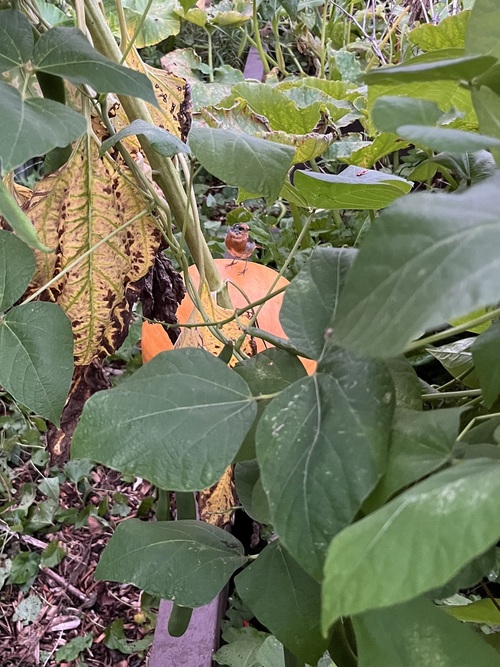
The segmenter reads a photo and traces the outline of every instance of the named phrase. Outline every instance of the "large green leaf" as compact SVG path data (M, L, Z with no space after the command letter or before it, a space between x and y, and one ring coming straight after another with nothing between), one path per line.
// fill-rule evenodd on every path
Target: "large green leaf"
M461 408L422 411L400 409L396 411L391 437L391 441L386 471L375 492L370 499L372 503L376 502L381 504L399 490L423 478L443 465L450 459L452 449L459 431Z
M356 254L355 249L318 248L314 251L309 260L292 281L286 290L280 314L280 321L287 336L297 349L314 359L319 359L325 346L327 329L331 327L336 310L338 297L346 275Z
M380 509L345 529L334 538L329 548L324 570L322 623L324 632L340 617L388 606L409 600L446 583L468 563L495 543L500 536L500 516L498 509L500 498L500 463L485 458L465 462L435 474L402 494ZM429 548L434 544L440 548Z
M283 91L270 85L251 82L246 82L235 85L232 90L232 99L242 98L246 100L254 112L265 117L269 122L271 129L297 134L305 134L312 132L320 119L321 111L321 102L315 101L310 105L301 107Z
M278 541L274 541L261 552L256 561L246 568L235 579L236 590L239 596L255 615L257 619L275 635L287 649L309 664L315 664L327 648L329 639L322 636L320 627L321 593L320 585L305 572L287 552Z
M85 132L86 122L83 116L64 105L48 99L40 98L29 98L23 99L18 91L7 83L0 82L0 168L5 172L9 172L35 156L43 155L53 148L66 146Z
M422 410L422 387L419 379L412 365L404 356L386 360L386 364L393 381L395 389L395 399L396 407L406 408L412 410Z
M13 69L27 63L31 56L34 42L33 30L28 20L21 12L14 10L4 10L0 12L0 73Z
M449 80L447 81L427 81L421 82L415 81L403 82L387 82L379 84L370 85L368 89L367 108L370 118L369 129L373 129L371 114L376 100L382 96L396 96L411 97L435 102L443 112L451 111L455 114L457 110L465 115L459 126L455 125L460 129L477 129L477 119L473 108L470 89L463 87L457 81ZM482 128L481 130L484 134L497 135Z
M500 323L494 323L489 329L476 338L471 348L474 364L481 383L481 389L485 404L489 407L491 407L499 395L500 391Z
M498 263L497 242L500 243L500 177L498 173L459 194L417 194L393 204L370 230L348 276L340 298L334 329L336 342L365 353L383 356L394 356L401 352L410 339L433 327L496 301L500 288L500 277L496 270Z
M36 43L33 52L32 61L34 69L65 78L75 84L88 84L100 93L112 92L141 98L157 106L157 102L152 85L148 77L141 73L113 62L94 49L81 31L77 28L55 27L44 33Z
M0 320L0 384L19 402L57 425L68 394L73 372L73 341L70 321L58 305L45 302L34 302L14 307Z
M200 490L216 483L237 452L246 433L252 424L257 409L245 381L221 361L202 349L184 349L161 353L117 388L96 394L86 403L72 442L72 456L91 459L126 473L144 477L163 489L182 491Z
M277 198L294 157L295 148L257 138L236 131L201 127L193 127L189 135L189 146L202 165L206 169L213 175L227 183L241 188L256 195L263 196L272 201Z
M397 129L403 125L434 125L442 118L443 114L435 102L424 99L417 99L413 97L383 96L377 99L374 104L371 112L373 121L378 130L382 132L396 133Z
M123 8L129 35L134 36L138 27L142 26L137 34L134 44L138 49L146 46L155 45L171 36L178 34L180 27L180 19L176 12L179 4L174 0L155 0L151 3L146 0L122 0ZM111 28L116 36L120 35L119 21L114 0L105 0L104 5ZM149 4L149 8L144 19L143 16Z
M481 637L481 633L477 633L450 618L443 609L437 607L430 601L424 598L418 598L407 603L394 606L384 610L370 611L353 618L358 654L358 667L394 667L398 666L411 667L471 667L476 664L485 667L500 667L500 657Z
M284 545L304 569L320 581L326 549L332 537L353 520L363 501L374 488L384 471L393 409L394 388L385 365L358 358L339 350L331 350L321 364L316 375L300 380L284 391L267 407L257 429L257 456L260 466L262 483L268 497L273 525Z
M455 15L446 17L437 24L431 23L425 23L414 29L409 32L408 37L409 41L415 46L424 51L433 51L450 48L465 48L465 37L466 29L470 14L470 11L462 11Z
M496 0L476 0L473 7L468 23L466 34L465 49L467 53L474 54L488 54L500 60L500 7Z
M294 172L294 185L310 207L330 209L344 209L377 210L386 206L411 190L412 184L403 178L385 173L353 166L349 166L338 175L301 171Z
M11 306L21 297L27 288L32 278L35 271L35 259L33 253L25 243L20 240L12 233L4 230L0 230L0 313Z
M292 384L297 380L306 375L304 367L296 356L283 350L275 348L270 348L250 358L239 362L233 369L246 381L253 397L259 397L279 392ZM257 410L255 419L242 444L235 461L245 461L255 459L255 433L259 419L270 400L261 398L257 403Z
M485 72L497 62L497 57L485 55L471 55L445 60L413 64L405 64L392 67L386 67L373 70L364 76L365 82L372 84L439 81L448 80L463 80L470 81Z
M234 571L244 565L246 561L242 544L229 533L215 526L193 520L147 522L131 519L120 523L103 553L95 573L95 578L132 584L148 592L173 601L182 606L197 607L205 605L214 599L227 582Z
M404 139L409 140L416 144L421 144L436 151L456 153L462 153L478 151L484 149L495 148L500 149L500 140L493 137L473 133L449 128L438 128L415 125L403 125L397 128L397 134Z

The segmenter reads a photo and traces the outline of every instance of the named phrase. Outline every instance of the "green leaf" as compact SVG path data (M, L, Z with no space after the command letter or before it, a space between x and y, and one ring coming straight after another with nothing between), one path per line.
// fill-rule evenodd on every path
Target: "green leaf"
M57 425L69 391L73 372L73 341L71 323L61 308L56 304L45 302L32 302L13 308L0 319L0 384L18 401L33 411Z
M415 46L424 51L432 51L449 48L465 48L465 35L468 22L470 15L470 11L462 11L455 15L446 17L436 25L432 23L425 23L414 29L409 32L408 37L409 41Z
M43 34L35 44L32 60L34 69L65 78L77 85L82 83L90 85L99 93L113 92L119 94L138 97L156 106L157 102L151 82L146 75L113 62L94 49L81 31L77 28L55 27Z
M87 401L73 438L72 458L83 457L106 465L123 473L144 477L163 489L182 491L200 490L216 483L237 452L252 423L257 409L245 381L222 362L201 349L183 349L162 353L114 389L96 394Z
M459 194L416 194L400 202L396 202L382 214L367 234L362 247L347 278L339 302L335 324L335 342L368 354L390 357L402 352L409 340L426 330L496 301L500 288L495 267L497 263L496 243L500 241L500 177L498 173Z
M246 512L250 516L256 521L262 524L268 524L271 522L269 510L269 505L262 484L260 477L260 468L256 459L241 461L236 464L234 473L236 490L238 497Z
M305 572L278 542L274 541L265 548L254 562L236 577L235 584L238 595L251 610L259 621L289 650L304 662L315 664L323 654L330 640L322 636L320 627L321 591L320 585Z
M435 474L397 497L385 506L345 529L334 538L329 548L324 570L322 626L325 632L340 616L347 616L404 602L444 584L468 563L495 543L500 535L500 516L497 509L500 498L500 464L492 460L480 459L465 462ZM429 549L431 543L439 544L439 550Z
M483 86L478 90L473 90L472 94L472 98L479 122L479 127L482 132L500 139L500 96L496 94L493 90ZM493 149L492 153L497 163L500 163L500 150Z
M338 175L301 171L294 172L294 185L310 207L333 209L377 210L385 207L396 199L411 191L412 183L400 177L377 171L364 169L354 166L349 166Z
M500 393L500 366L499 362L500 342L500 323L494 323L489 330L486 331L476 338L471 348L475 368L480 380L481 389L484 401L487 407L491 408Z
M43 252L53 252L49 248L44 245L39 239L36 231L31 221L21 209L2 179L0 177L0 213L5 219L21 241ZM1 167L1 159L0 161L0 169Z
M411 141L416 144L420 144L437 151L447 151L453 153L459 153L472 152L489 148L500 148L500 139L479 134L454 129L436 128L414 125L403 125L397 129L397 134L403 138Z
M190 154L189 148L178 137L163 129L141 120L134 120L132 123L104 141L101 146L99 152L101 156L119 141L128 136L133 135L141 135L146 137L149 141L153 149L159 154L168 157L172 157L177 154L181 153Z
M483 54L489 54L500 61L500 31L499 27L500 15L500 8L496 0L477 0L474 5L469 19L466 34L465 48L467 53L474 54L480 52Z
M55 656L57 662L70 662L74 661L79 657L81 653L87 649L90 649L93 643L93 634L90 632L82 636L76 636L58 649Z
M280 321L286 334L295 347L311 358L319 359L323 351L328 338L327 331L332 325L336 310L338 297L347 273L357 252L353 249L317 247L308 261L295 277L287 288L280 313ZM324 288L328 284L328 291Z
M424 411L418 411L403 409L396 410L386 471L370 501L380 505L398 491L430 474L450 460L452 449L459 431L461 408L454 408Z
M395 389L395 399L396 407L406 408L413 410L422 410L422 387L418 377L411 363L405 357L398 357L386 361L387 367L393 381Z
M61 546L57 540L52 540L48 545L43 551L41 557L41 566L46 567L55 567L62 561L66 554L65 549Z
M242 188L247 191L274 201L278 196L292 162L295 152L294 148L257 138L236 131L199 127L193 127L189 135L189 146L204 168L213 175L230 185Z
M129 36L134 36L138 26L142 24L135 41L136 48L142 48L146 46L155 45L171 36L178 34L180 27L180 20L176 12L178 5L174 0L155 0L151 3L146 0L122 0ZM110 22L111 27L115 34L119 36L119 23L114 0L105 0L106 14ZM149 4L145 20L143 16Z
M9 584L15 584L22 585L34 579L38 575L40 560L41 558L39 554L26 551L18 553L12 561L10 573L7 582Z
M62 147L69 144L85 132L86 128L86 122L83 116L64 105L49 99L39 98L29 98L23 99L16 89L4 82L0 82L0 167L4 173L11 171L33 157L43 155L56 146ZM43 126L43 132L39 131Z
M382 132L395 133L400 126L405 125L435 125L444 115L435 102L424 99L418 99L411 97L387 96L382 96L377 99L373 105L371 113L373 121L378 130Z
M143 651L151 645L153 638L151 635L143 637L144 638L134 641L128 641L124 631L124 623L123 619L117 619L108 626L105 631L105 646L112 650L116 650L126 655L129 655Z
M26 244L21 241L12 233L4 230L0 230L0 313L11 306L23 295L27 288L35 271L35 259L33 253Z
M272 130L277 130L295 134L305 134L312 132L320 119L322 102L316 101L306 107L301 107L283 91L267 84L245 82L232 87L231 99L236 99L240 97L246 100L254 112L266 118Z
M288 15L291 19L295 19L298 10L299 4L299 0L280 0L280 5L284 8Z
M389 430L393 411L393 386L385 365L358 358L339 350L332 350L321 363L316 375L298 381L275 398L266 409L257 429L257 455L261 471L261 479L269 501L272 523L283 544L306 572L320 581L325 554L331 538L353 520L363 501L374 488L385 469Z
M452 59L414 64L406 64L390 67L385 67L371 71L364 75L365 82L371 84L418 82L427 82L449 80L463 80L470 81L485 72L497 62L497 57L485 55L471 55Z
M367 109L369 113L369 129L373 126L371 114L374 105L377 99L382 96L394 96L411 97L434 101L443 112L458 111L464 115L459 129L468 129L475 130L477 126L477 120L471 98L471 91L452 80L447 81L437 81L425 82L411 81L403 83L395 82L372 85L368 87ZM482 133L494 136L498 135L481 128Z
M408 143L404 141L396 135L391 133L381 133L375 139L367 145L359 147L348 157L343 159L343 161L354 165L358 168L360 167L371 168L373 165L384 157L407 147Z
M371 611L353 618L358 654L358 667L385 667L399 665L407 667L428 667L432 665L443 667L468 667L472 665L481 665L481 667L498 667L500 663L500 656L482 640L479 634L449 618L444 611L425 598L418 598L407 603L394 606L384 610Z
M250 358L238 363L234 369L247 383L253 396L257 397L279 392L307 374L304 367L296 356L283 350L275 348L270 348ZM243 442L235 460L240 461L255 459L255 433L259 419L270 400L266 399L257 401L257 411L255 419Z
M207 604L217 596L235 570L243 566L246 561L242 544L229 533L215 526L193 520L167 521L148 523L133 518L120 523L103 553L96 570L94 578L132 584L152 594L157 594L162 598L169 599L182 606L197 607Z
M262 663L258 658L259 651L264 644L269 635L262 632L256 632L251 634L245 633L240 637L221 647L213 656L214 661L225 667L262 667Z
M6 9L0 12L0 73L19 67L28 62L31 56L34 43L33 30L27 18L19 11Z
M443 606L443 609L451 616L460 621L478 624L484 624L494 628L500 624L500 613L497 605L500 603L500 600L496 600L497 604L496 606L491 599L481 599L466 605Z

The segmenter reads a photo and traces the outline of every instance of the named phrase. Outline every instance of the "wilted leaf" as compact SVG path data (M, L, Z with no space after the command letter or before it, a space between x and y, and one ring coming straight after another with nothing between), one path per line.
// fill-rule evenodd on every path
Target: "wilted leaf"
M75 356L77 365L86 365L95 357L115 351L128 327L130 308L126 295L128 287L146 274L153 262L159 239L153 220L147 213L147 206L140 193L115 167L111 159L98 157L98 146L90 139L84 139L77 148L64 169L43 179L37 184L27 212L45 244L58 249L53 256L37 254L38 269L33 286L40 287L80 258L80 262L71 268L49 288L50 297L61 305L72 322L75 341ZM92 248L110 234L114 235L89 253ZM123 225L142 212L141 216L128 226Z

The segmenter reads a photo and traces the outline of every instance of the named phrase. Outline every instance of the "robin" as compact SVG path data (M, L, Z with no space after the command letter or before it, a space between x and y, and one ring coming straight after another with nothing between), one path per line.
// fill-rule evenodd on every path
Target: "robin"
M229 228L225 238L225 244L227 251L227 256L233 259L230 266L235 263L237 259L243 259L247 261L254 251L257 246L255 242L249 237L249 225L245 223L236 223ZM243 274L246 269L246 264L244 269Z

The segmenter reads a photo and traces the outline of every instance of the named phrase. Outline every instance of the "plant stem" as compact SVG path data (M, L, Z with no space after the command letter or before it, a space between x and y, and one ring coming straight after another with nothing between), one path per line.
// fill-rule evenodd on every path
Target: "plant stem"
M192 215L185 215L189 205L187 195L182 186L181 179L170 158L159 155L151 146L150 142L143 136L138 137L151 167L156 181L163 192L177 224L181 229L187 216L185 232L186 242L196 265L204 267L205 274L210 291L218 293L219 305L230 309L231 305L227 291L223 291L224 286L205 240L201 242L195 226L195 222ZM104 55L115 62L119 63L122 55L106 22L98 4L97 0L88 0L85 4L85 9L87 20L87 25L93 39L95 47ZM152 120L145 102L139 99L126 96L119 96L120 102L130 122L140 119L153 124Z
M158 521L166 521L171 519L170 510L169 495L168 491L162 489L158 489L158 494L156 510L156 517Z
M151 7L153 0L148 0L147 4L143 12L132 37L126 46L121 59L121 63L125 62L127 56L134 45L140 32L143 27L147 15Z
M212 83L214 82L213 59L213 51L212 36L211 29L204 28L207 35L208 58L209 74L209 82Z
M405 349L405 354L415 351L434 343L448 338L452 336L469 330L472 328L500 317L500 308L496 308L483 315L468 321L463 324L447 329L446 330L412 342Z
M328 12L328 0L325 0L323 7L323 12L321 30L321 50L320 67L320 71L319 78L324 78L325 76L326 41L326 35Z
M438 392L430 394L422 394L421 397L423 401L438 401L443 399L464 398L473 397L482 395L481 389L473 389L469 390L460 391L452 392Z
M268 61L262 42L258 24L257 7L257 0L253 0L252 22L254 34L255 44L263 65L265 73L269 74L270 70Z

